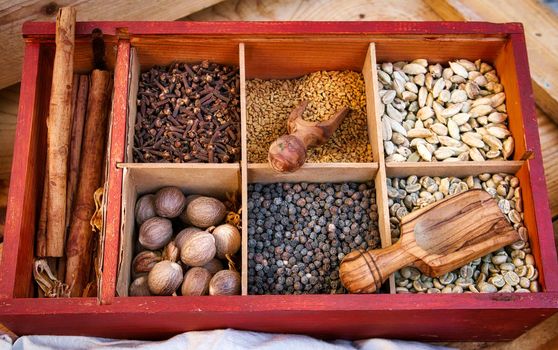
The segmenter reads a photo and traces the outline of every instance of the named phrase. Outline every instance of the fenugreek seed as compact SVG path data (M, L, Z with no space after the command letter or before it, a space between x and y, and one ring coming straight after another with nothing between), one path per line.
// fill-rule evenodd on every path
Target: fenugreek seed
M449 118L459 113L463 105L460 103L456 103L458 104L454 104L445 109L440 112L440 115L445 118Z
M447 122L448 131L450 136L454 139L456 140L460 140L461 138L459 130L459 126L457 124L453 119L449 119Z
M486 152L485 153L486 158L490 159L494 159L499 157L500 155L500 151L498 150L492 149Z
M411 62L411 63L415 63L420 65L426 68L428 65L428 61L425 59L418 58L420 59L416 59Z
M494 69L490 71L485 73L484 75L490 83L491 82L498 83L499 81L499 79Z
M395 145L390 141L384 141L384 148L385 154L389 156L390 155L394 153L396 148L395 149Z
M491 148L494 149L499 150L503 148L503 144L502 143L498 138L494 136L489 134L486 134L482 136L482 140Z
M417 146L417 150L420 156L425 160L430 162L432 158L432 154L431 153L426 147L424 144L418 144Z
M392 74L393 70L393 64L390 62L386 62L381 64L381 69L385 72L389 74Z
M417 86L422 87L424 86L425 80L425 74L418 74L413 77L413 81Z
M504 139L510 135L510 133L507 129L495 126L491 126L493 127L487 127L487 130L489 134L494 136L500 139Z
M412 129L407 132L407 136L410 138L425 138L430 137L433 135L431 131L427 129L421 128L414 128L416 129Z
M388 140L392 139L392 130L391 126L387 117L383 117L381 122L382 128L382 137L384 141L388 141Z
M415 94L418 94L418 88L416 84L412 82L408 81L410 82L406 82L405 85L404 84L406 90Z
M453 150L447 147L440 147L434 151L434 156L439 160L444 160L454 156L454 154Z
M474 100L471 106L472 108L477 107L482 105L486 105L490 106L492 101L490 97L484 97Z
M472 147L483 148L485 144L482 140L482 136L479 134L471 132L467 132L461 135L462 141Z
M396 96L396 91L394 90L388 90L387 89L381 98L383 104L387 105L392 103Z
M386 162L405 162L407 159L403 156L401 154L395 153L385 158Z
M432 89L432 94L434 98L438 98L439 95L445 86L445 82L443 78L439 78L435 83Z
M470 111L471 115L474 117L478 117L487 115L492 112L493 108L489 105L478 105L480 106L473 107Z
M397 132L403 135L403 136L407 136L407 132L406 130L401 124L389 117L386 117L383 119L387 120L390 125L391 129L395 132Z
M477 70L477 69L476 65L472 62L466 59L460 59L455 62L457 63L464 67L468 72L473 71Z
M469 151L469 155L473 161L482 161L486 160L484 158L478 149L474 147L472 147Z
M458 63L456 62L449 62L449 64L454 73L466 79L467 77L468 79L468 73L466 69Z
M505 95L503 92L499 92L491 97L491 106L495 108L504 103L505 99Z
M421 120L426 120L434 116L434 111L431 107L427 106L423 106L417 113L417 117Z
M448 128L444 125L440 123L435 123L429 128L433 131L438 135L442 136L446 136L448 133Z
M426 68L419 64L414 63L410 63L403 66L403 72L405 72L407 74L414 75L419 74L423 74L427 72Z
M451 91L451 93L450 102L455 103L461 103L467 101L467 94L464 90L458 89Z
M438 139L441 144L448 147L454 147L456 148L461 146L462 144L461 142L451 137L445 136L438 136Z
M442 72L442 78L447 81L451 78L450 77L454 75L454 73L451 68L444 68ZM447 83L446 84L447 86Z
M483 62L482 62L479 68L480 73L483 74L484 74L492 70L493 70L493 68L490 64Z
M427 141L425 139L421 138L413 138L410 143L410 146L416 148L416 146L420 143L427 144Z
M504 122L507 118L507 114L503 113L496 112L492 112L487 118L489 122L494 123L500 123Z
M419 156L418 152L413 152L407 159L408 162L418 162L420 159L420 154Z
M390 75L382 70L378 70L377 73L378 73L378 77L380 81L383 85L390 85L391 83L391 79Z
M509 136L511 137L506 138L504 142L503 141L503 146L502 150L504 159L508 159L513 153L514 149L514 141L513 137Z

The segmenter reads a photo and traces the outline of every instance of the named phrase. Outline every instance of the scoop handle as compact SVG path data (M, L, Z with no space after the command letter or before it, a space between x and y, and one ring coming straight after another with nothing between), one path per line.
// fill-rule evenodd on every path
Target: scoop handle
M364 251L359 250L349 253L341 262L339 270L340 278L343 285L350 293L372 293L379 289L384 281L393 273L401 268L410 265L418 259L402 248L400 240L387 248Z

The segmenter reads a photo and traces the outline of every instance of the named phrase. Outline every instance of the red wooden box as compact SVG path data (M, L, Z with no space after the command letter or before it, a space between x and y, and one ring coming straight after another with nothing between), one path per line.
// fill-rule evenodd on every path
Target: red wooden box
M109 66L114 69L114 89L111 127L105 249L100 298L32 299L32 268L34 235L39 206L37 193L42 183L45 154L45 120L48 106L53 59L54 23L28 23L24 25L25 52L14 160L10 187L0 285L0 321L18 334L79 334L123 338L164 338L183 331L225 328L273 332L301 333L328 338L388 337L434 341L443 340L511 340L558 310L558 268L543 168L523 30L520 24L428 22L315 22L263 23L223 22L219 23L167 22L94 22L76 24L76 71L91 69L88 39L93 28L101 28L107 41ZM525 220L540 276L542 292L530 294L397 295L393 294L354 295L246 296L246 279L243 275L243 295L231 297L121 297L116 295L118 261L125 214L121 211L125 172L133 172L134 166L126 163L129 98L133 89L133 56L146 66L169 63L174 60L199 60L203 58L241 65L241 80L254 77L292 77L323 69L369 70L373 83L375 62L426 58L430 61L447 61L455 58L482 59L495 64L506 92L511 131L516 141L515 160L483 163L467 162L450 166L430 164L385 164L375 113L376 95L369 95L369 134L376 163L352 164L307 165L304 171L282 180L327 180L338 175L338 171L350 168L348 179L372 179L376 182L380 211L380 226L385 239L385 186L385 176L423 175L473 175L483 172L513 171L521 181L525 206ZM174 167L177 172L227 170L237 176L245 205L247 183L274 180L264 165L246 163L245 127L243 133L243 158L239 165ZM246 234L244 230L243 265L246 272ZM533 156L526 161L520 158L530 151ZM246 111L243 105L243 124Z

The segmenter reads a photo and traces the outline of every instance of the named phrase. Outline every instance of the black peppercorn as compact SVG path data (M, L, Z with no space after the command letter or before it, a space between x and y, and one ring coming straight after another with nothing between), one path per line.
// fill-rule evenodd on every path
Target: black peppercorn
M249 293L257 294L345 293L339 281L337 271L340 261L347 253L356 248L375 248L379 242L374 192L370 184L345 183L341 184L314 184L310 183L286 184L250 184L248 200L248 270Z

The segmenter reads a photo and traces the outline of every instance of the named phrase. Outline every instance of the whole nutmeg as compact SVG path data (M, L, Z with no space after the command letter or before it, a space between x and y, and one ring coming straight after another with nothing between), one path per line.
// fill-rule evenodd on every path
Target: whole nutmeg
M211 279L212 275L209 271L204 268L200 267L192 267L186 274L181 288L181 292L183 296L199 296L208 294L209 287L209 283Z
M215 258L214 258L204 265L202 266L212 274L210 275L213 275L219 271L224 269L224 267L223 263L219 260Z
M154 201L155 196L152 194L148 194L139 198L136 203L135 210L135 219L138 225L143 224L147 220L155 216L156 216Z
M174 218L179 216L183 212L186 203L186 199L184 195L181 190L177 187L164 187L158 191L155 195L154 202L155 206L155 210L158 216L169 218Z
M181 251L181 261L188 266L202 266L204 265L214 258L216 251L215 240L213 235L207 232L202 232L202 233L191 235L185 239Z
M148 285L148 277L146 276L141 276L137 278L130 284L129 291L129 296L150 296L151 294Z
M221 270L214 275L211 279L209 285L209 295L240 295L240 275L238 272L230 270Z
M175 246L175 241L171 240L165 247L162 254L162 259L164 260L168 260L173 262L177 262L180 252L180 251L176 245Z
M134 277L137 277L148 273L152 269L154 265L162 260L161 256L158 252L150 251L146 250L139 253L135 256L132 262L132 273Z
M216 254L218 258L223 259L225 258L227 254L231 256L236 253L239 249L241 245L241 236L237 228L230 224L224 224L216 227L212 232L212 233L215 238L216 250Z
M176 246L180 249L182 249L183 244L186 239L187 238L192 235L197 233L204 232L204 231L196 227L187 227L179 232L175 238L174 241Z
M268 161L273 169L279 172L293 172L299 169L305 163L307 150L305 144L300 139L293 135L283 135L271 144L268 154Z
M146 248L151 250L155 250L159 249L163 247L171 240L173 231L172 230L172 224L170 220L164 218L158 217L153 217L144 222L140 227L139 236L139 241L142 246Z
M151 293L155 295L171 295L176 291L183 281L183 272L182 268L179 264L167 260L163 260L155 265L149 273L148 276L148 286Z
M224 204L216 198L201 196L195 199L186 207L186 219L194 226L202 228L206 228L217 225L225 218L227 212Z
M181 214L180 213L179 219L183 222L188 225L192 225L191 224L188 220L186 213L187 213L187 208L190 203L195 199L201 197L201 195L193 194L191 195L186 196L185 204L185 208Z

